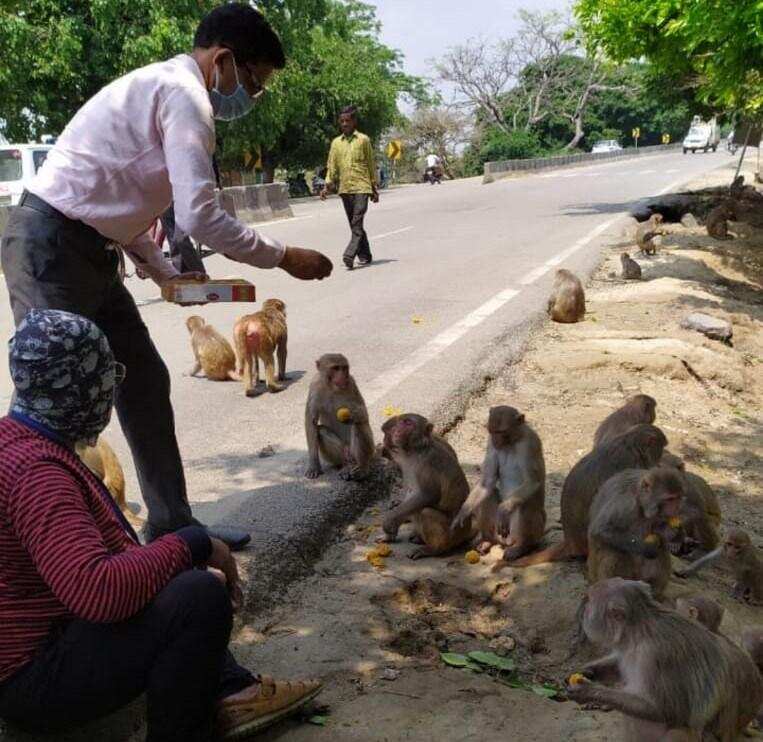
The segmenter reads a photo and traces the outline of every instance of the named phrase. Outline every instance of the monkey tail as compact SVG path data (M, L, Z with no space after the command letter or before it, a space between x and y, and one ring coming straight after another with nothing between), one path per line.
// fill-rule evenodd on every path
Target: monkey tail
M512 567L524 567L570 559L580 555L576 554L565 539L541 551L536 552L506 564Z

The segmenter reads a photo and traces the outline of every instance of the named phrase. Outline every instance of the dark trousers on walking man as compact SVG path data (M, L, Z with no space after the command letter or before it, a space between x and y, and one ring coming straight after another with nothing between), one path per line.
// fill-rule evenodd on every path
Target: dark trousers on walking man
M367 235L364 228L364 220L368 207L370 194L354 193L342 193L341 197L351 230L351 238L343 255L345 263L352 263L356 256L361 264L367 264L373 260Z

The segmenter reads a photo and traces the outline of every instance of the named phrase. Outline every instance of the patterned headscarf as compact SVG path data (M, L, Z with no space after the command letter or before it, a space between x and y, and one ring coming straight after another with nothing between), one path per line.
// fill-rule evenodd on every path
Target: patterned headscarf
M20 413L45 426L70 442L87 441L93 442L109 422L114 400L117 370L113 354L103 333L93 322L79 315L57 310L31 310L18 327L15 336L9 341L9 366L16 393L11 408L12 412Z

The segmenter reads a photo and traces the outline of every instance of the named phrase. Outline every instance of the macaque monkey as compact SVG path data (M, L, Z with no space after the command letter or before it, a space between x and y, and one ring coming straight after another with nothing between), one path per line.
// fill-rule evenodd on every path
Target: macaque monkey
M305 426L310 464L304 475L311 480L322 474L321 457L332 465L341 468L340 476L346 480L363 480L368 474L375 450L372 430L369 425L367 408L354 380L349 371L349 364L345 356L338 354L325 354L316 361L317 373L311 383L305 408Z
M656 467L648 470L631 469L618 473L602 485L591 503L588 533L588 576L590 584L613 577L641 580L649 584L658 600L662 598L671 576L671 560L664 533L670 530L670 520L679 517L681 502L684 495L683 481L676 470Z
M559 269L556 273L551 295L548 301L548 313L552 320L562 323L574 323L582 320L585 314L585 293L581 282L574 274L565 269Z
M265 377L268 391L272 393L282 391L284 387L279 382L285 381L285 375L287 352L287 338L286 305L280 299L269 299L264 302L261 311L241 317L234 326L233 334L236 348L237 370L244 384L246 397L256 396L256 387L259 383L259 359L262 359L265 367ZM278 356L278 376L276 381L274 354Z
M423 416L408 413L390 418L382 426L385 453L400 467L406 492L404 501L385 515L383 522L384 535L378 540L388 542L395 541L400 526L409 519L413 527L412 541L422 545L409 556L413 559L441 555L457 547L469 538L472 532L471 518L467 516L459 526L452 526L469 493L469 486L454 450L445 440L433 433L433 426Z
M593 703L615 709L625 716L624 742L700 742L711 734L721 742L733 742L756 716L763 699L763 680L749 655L723 636L713 634L695 622L659 604L645 583L614 578L589 586L582 622L585 634L593 642L610 650L610 654L585 666L572 677L567 689L568 696L579 703ZM615 688L602 684L612 678L617 682Z
M609 478L626 469L647 469L657 465L667 444L667 439L660 429L650 424L640 424L591 451L572 467L564 482L561 495L561 517L564 536L563 540L542 551L525 556L511 564L517 568L559 560L586 557L588 553L588 533L590 504L598 490Z
M746 628L742 631L741 640L741 645L750 655L761 673L763 673L763 628L756 626Z
M763 605L763 567L757 549L751 542L749 535L744 531L737 529L732 529L727 534L721 546L697 560L686 568L676 571L676 575L680 577L687 577L696 573L706 566L722 560L732 571L736 580L732 593L733 598L742 601L748 601L755 605Z
M642 255L655 255L657 250L657 245L655 241L656 236L663 234L663 230L659 227L663 222L663 214L655 213L646 221L639 225L636 231L636 241Z
M728 220L732 220L736 218L736 210L732 201L726 201L713 208L708 214L706 218L706 228L709 236L719 240L726 240L731 238L728 232Z
M685 487L685 495L680 512L681 526L674 530L674 535L669 545L672 554L694 561L717 548L720 541L719 530L721 518L721 512L719 502L713 490L703 478L691 472L683 470L679 472Z
M676 611L685 617L696 621L713 633L717 634L724 614L724 608L714 600L703 596L693 596L689 597L676 599Z
M606 417L598 427L594 436L594 444L595 448L624 433L634 426L643 423L654 423L656 416L656 400L649 395L637 394L627 399L625 404Z
M546 518L545 507L545 467L542 445L539 437L525 421L525 417L512 407L498 406L490 409L487 425L489 439L479 484L475 486L453 522L453 528L460 528L475 513L478 534L477 550L486 555L495 543L504 547L503 558L506 562L521 557L539 544L544 536Z
M195 315L186 319L186 325L191 337L191 344L196 363L189 372L189 376L196 376L201 370L208 379L216 381L236 380L238 378L235 374L235 355L229 342L200 316Z
M103 437L99 437L95 446L88 446L82 443L76 444L76 453L97 478L101 480L126 518L135 526L143 525L143 520L133 514L127 504L124 471L114 451Z
M640 265L634 260L630 256L627 252L623 252L621 256L622 274L622 278L628 280L640 280L642 277L642 271Z

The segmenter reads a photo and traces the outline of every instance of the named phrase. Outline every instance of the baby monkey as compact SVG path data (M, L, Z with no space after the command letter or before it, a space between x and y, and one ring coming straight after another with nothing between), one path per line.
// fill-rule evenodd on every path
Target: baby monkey
M507 406L497 406L490 409L487 424L489 438L480 482L472 491L454 520L453 528L461 527L475 513L478 532L477 549L483 554L488 552L495 543L504 547L503 561L511 561L520 557L537 547L544 535L546 518L545 507L545 465L541 440L517 409Z

